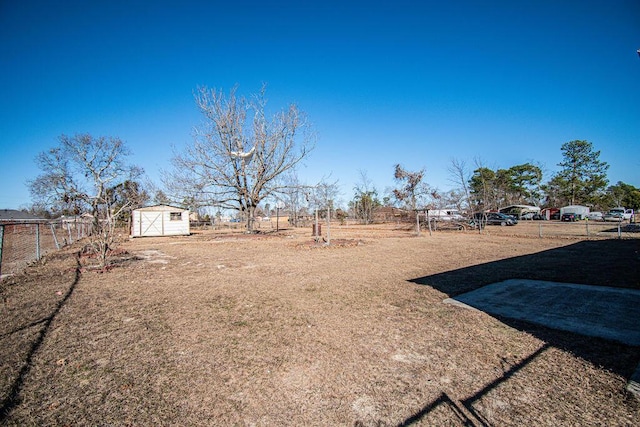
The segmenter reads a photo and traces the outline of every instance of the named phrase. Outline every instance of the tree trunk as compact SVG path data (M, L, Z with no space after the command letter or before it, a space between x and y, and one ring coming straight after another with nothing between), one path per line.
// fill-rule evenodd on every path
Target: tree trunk
M253 233L253 223L255 210L255 206L251 204L248 208L247 227L247 233Z

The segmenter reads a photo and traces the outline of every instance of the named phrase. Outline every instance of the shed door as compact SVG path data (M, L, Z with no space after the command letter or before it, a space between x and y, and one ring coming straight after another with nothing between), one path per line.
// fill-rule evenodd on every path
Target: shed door
M143 212L142 210L140 221L140 236L163 236L163 212Z

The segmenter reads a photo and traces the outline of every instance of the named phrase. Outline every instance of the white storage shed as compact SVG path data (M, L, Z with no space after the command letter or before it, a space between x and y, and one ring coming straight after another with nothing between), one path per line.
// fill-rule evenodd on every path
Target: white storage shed
M189 210L167 205L156 205L133 210L132 215L131 237L162 236L190 235Z

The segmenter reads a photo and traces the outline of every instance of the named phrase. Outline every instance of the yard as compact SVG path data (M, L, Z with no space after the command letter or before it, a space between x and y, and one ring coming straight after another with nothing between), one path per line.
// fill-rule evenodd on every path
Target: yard
M548 329L443 304L442 299L497 281L516 277L610 286L640 288L640 238L585 239L571 235L539 238L535 223L488 229L486 233L450 231L418 236L399 226L331 226L332 246L316 245L309 229L292 229L248 235L229 230L197 232L187 237L142 238L124 242L115 268L102 273L87 268L88 259L74 256L78 246L47 257L44 262L3 281L0 329L0 420L3 425L239 425L266 426L293 425L323 426L486 425L638 425L640 402L625 391L626 381L640 361L640 348Z

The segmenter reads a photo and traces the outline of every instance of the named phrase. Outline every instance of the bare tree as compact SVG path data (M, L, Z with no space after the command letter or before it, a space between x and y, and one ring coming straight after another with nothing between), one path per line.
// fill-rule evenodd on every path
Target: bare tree
M470 210L468 210L467 200L466 197L460 190L453 189L446 192L442 193L441 197L446 207L455 207L458 211L462 212L466 212L470 215Z
M381 206L376 189L372 182L367 175L366 171L360 170L360 182L354 187L355 194L352 203L353 210L356 217L364 224L368 224L373 222L373 212L376 207Z
M454 193L459 193L463 197L458 198L457 207L461 210L466 210L469 215L473 215L472 208L472 204L468 184L471 177L468 170L465 162L456 158L452 158L448 171L450 175L450 179L457 187L457 191ZM463 199L466 204L466 209L463 208L462 203L459 202Z
M425 198L429 195L430 191L428 186L422 182L425 173L424 169L414 172L407 171L398 164L395 167L394 179L401 185L393 190L393 194L397 200L405 204L407 208L415 212L416 218L416 234L420 236L419 208L425 206L419 206L425 204Z
M293 103L267 120L265 89L250 99L237 96L235 87L227 96L218 90L200 87L195 96L197 105L206 120L196 131L193 143L185 148L184 152L176 154L173 159L173 171L164 177L165 185L177 195L194 196L201 199L201 205L219 206L223 208L238 210L247 220L247 231L253 231L253 217L256 208L261 201L274 194L282 193L285 186L280 178L287 172L292 171L299 162L304 159L313 147L315 136L301 111Z
M284 184L281 194L281 199L289 210L291 226L298 227L299 214L304 202L306 193L296 174L291 172L284 180Z
M125 160L129 152L120 138L108 137L95 138L88 134L79 134L72 137L64 135L60 136L58 146L38 155L36 161L43 174L28 183L32 196L35 200L60 212L77 214L89 211L93 216L93 224L90 240L90 245L96 255L101 267L108 265L108 256L116 244L115 221L134 201L123 197L123 193L115 190L125 188L141 176L142 172L140 168L128 165Z
M322 210L326 212L325 216L327 229L326 232L326 243L330 244L331 235L330 234L330 223L335 201L339 194L339 189L338 182L328 182L323 179L320 183L313 187L312 186L313 191L309 202L314 204L316 209L316 218L318 214L318 210Z

